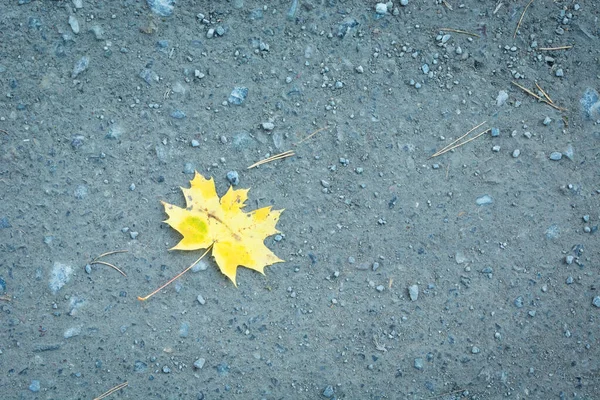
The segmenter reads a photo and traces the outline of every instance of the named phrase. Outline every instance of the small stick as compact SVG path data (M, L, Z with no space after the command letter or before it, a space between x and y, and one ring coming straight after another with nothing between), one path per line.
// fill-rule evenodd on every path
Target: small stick
M144 297L137 296L139 297L136 298L140 301L145 301L149 299L151 297L180 277L193 267L211 250L213 245L211 244L203 254L197 260L184 270L171 279L160 287L148 295Z
M319 132L327 128L328 127L324 127L317 130L306 137L293 145L296 146L297 146L305 141L309 139L315 135Z
M99 264L105 265L110 267L114 269L126 277L127 276L124 272L114 265L110 263L104 261L100 261L99 259L106 256L114 254L123 253L128 252L128 250L116 250L114 251L110 251L102 254L94 258L90 264L90 265Z
M550 103L554 103L554 102L549 96L541 87L536 81L535 83L536 87L539 89L544 96Z
M10 133L8 131L1 129L0 128L0 132L2 132L8 135Z
M102 254L96 257L94 260L95 261L103 257L114 254L123 253L128 252L128 250L116 250L114 251L110 251Z
M566 45L564 46L553 47L545 48L539 48L539 50L544 51L562 50L566 50L569 49L573 47L573 45Z
M473 33L467 31L450 28L441 28L438 30L443 31L458 33L464 34L475 37L480 38L480 35Z
M474 127L465 134L452 142L440 150L430 157L431 158L435 157L441 154L449 147L456 143L465 137L473 131L481 126L487 122L488 121L485 121L480 124Z
M112 388L98 397L94 398L94 400L101 400L122 389L128 386L128 382L124 382Z
M450 10L451 10L452 12L453 8L446 0L442 0L443 4Z
M289 150L282 153L275 155L272 156L260 161L253 164L246 169L251 169L263 164L280 159L286 158L295 155L295 153L291 150Z
M12 300L11 296L7 294L2 294L4 295L0 295L0 300L5 301L10 301Z
M515 39L518 31L522 22L524 16L528 8L531 4L533 1L534 0L530 0L524 9L522 14L520 18L514 33L513 39Z
M431 157L431 158L436 157L445 153L449 151L464 145L471 141L476 139L486 133L492 130L488 128L488 129L465 141L448 148L447 148Z
M523 90L527 93L539 100L560 111L566 111L566 109L555 105L556 104L551 103L545 99L542 98L529 90L513 81L512 83Z
M114 269L126 277L127 276L124 272L114 265L110 263L98 260L95 260L91 262L90 265L99 264L108 266Z

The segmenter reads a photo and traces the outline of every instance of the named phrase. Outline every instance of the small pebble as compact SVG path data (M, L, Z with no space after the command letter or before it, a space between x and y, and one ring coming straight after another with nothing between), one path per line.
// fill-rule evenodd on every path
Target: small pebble
M198 147L200 146L200 142L198 140L194 139L192 140L191 141L191 146L194 147Z
M403 6L407 6L409 2L409 0L400 0L400 5Z
M229 171L226 176L227 180L232 184L230 185L237 186L239 183L239 175L237 171Z
M536 311L534 310L530 310L529 312L528 310L528 315L531 317L535 317L536 313Z
M76 77L87 69L89 65L89 57L83 55L75 65L72 71L71 77L76 79Z
M518 308L522 308L524 305L524 300L522 296L518 296L514 301L514 305Z
M418 300L419 292L419 288L417 284L409 286L408 290L410 299L412 301L416 301Z
M496 101L497 102L497 106L501 106L505 104L509 97L506 91L499 91Z
M499 128L495 127L494 126L491 130L491 136L493 137L497 137L500 135L500 131Z
M246 98L248 94L248 88L244 87L234 87L227 101L231 104L237 105L241 105Z
M596 307L600 308L600 296L595 296L593 299L592 304Z
M329 385L323 390L322 395L327 398L331 398L334 394L334 388L330 385Z
M520 151L519 149L515 149L512 154L513 159L514 158L518 158L520 155Z
M198 303L202 305L203 305L207 302L206 301L203 297L202 295L198 295L197 298Z
M484 205L488 205L493 203L493 198L490 196L486 194L486 195L481 196L476 199L476 204L481 206Z
M562 153L558 152L552 152L549 157L550 160L557 161L562 159Z
M189 331L189 323L187 322L183 322L180 324L179 333L179 337L184 338L188 337Z
M574 282L574 278L572 276L568 276L566 280L566 284L572 284Z
M376 13L382 15L386 14L388 10L387 5L384 3L377 3L375 7Z
M167 374L171 372L171 369L167 366L163 366L162 371L163 373Z
M362 74L364 72L364 68L360 65L356 67L356 72Z
M262 128L267 131L272 131L274 128L275 127L273 123L271 122L265 122L263 123L262 124Z
M200 358L193 362L193 364L194 368L198 369L202 369L206 362L204 358Z
M501 148L501 146L497 145L496 145L492 147L492 151L495 152L500 152Z
M41 387L40 382L39 380L32 380L30 386L29 384L29 389L30 391L35 393L39 392Z
M384 290L384 286L382 285L378 285L376 288L377 291L379 292L383 292Z
M587 222L585 223L589 222L590 218L590 216L588 215L584 215L582 218L584 222Z
M135 231L131 231L129 232L131 239L135 240L139 235L139 233Z
M134 183L131 183L129 187L130 192L131 191L134 191L136 187Z
M186 174L194 174L195 172L195 168L194 164L187 162L189 163L185 163L184 166L183 172Z
M557 77L562 77L564 76L564 72L563 69L560 68L555 71L556 78Z
M552 119L551 118L546 116L544 120L543 119L543 123L546 127L547 126L552 122Z
M77 19L74 15L70 15L68 19L68 22L73 32L73 33L77 34L80 32L80 28L79 23Z
M565 262L567 265L571 265L572 264L574 260L574 256L570 255L569 255L565 257Z
M422 370L423 368L423 359L421 358L415 358L414 361L414 368L418 370Z
M471 350L472 355L473 354L477 354L480 353L480 349L476 346L473 346Z

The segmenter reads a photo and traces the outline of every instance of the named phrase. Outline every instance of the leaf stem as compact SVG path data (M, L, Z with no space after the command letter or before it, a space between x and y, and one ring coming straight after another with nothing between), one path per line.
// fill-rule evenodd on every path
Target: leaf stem
M140 301L146 301L164 288L180 277L192 268L200 261L202 260L207 253L211 250L213 245L211 244L206 250L197 260L184 270L180 273L178 274L160 287L148 295L144 297L137 296L139 297L136 298Z

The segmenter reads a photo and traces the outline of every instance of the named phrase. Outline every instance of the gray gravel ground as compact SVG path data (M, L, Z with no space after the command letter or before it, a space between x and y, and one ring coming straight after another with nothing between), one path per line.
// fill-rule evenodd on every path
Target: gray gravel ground
M220 1L180 1L4 0L0 6L0 393L1 399L90 399L125 381L129 385L109 398L144 399L598 399L600 391L600 291L598 226L600 222L600 8L593 0L533 0L513 37L527 0L416 0L381 3L352 0ZM250 189L248 209L271 205L284 210L278 226L282 233L264 241L284 262L266 268L266 276L240 267L235 288L210 258L146 303L137 300L191 264L199 253L166 251L181 237L166 225L161 200L183 206L180 188L197 172L214 178L221 195L231 184ZM431 159L434 154L483 122L469 137L487 132L471 142ZM247 170L256 160L292 149L295 156ZM91 261L111 250L128 250L102 258L128 274ZM547 102L538 101L511 82L516 82Z

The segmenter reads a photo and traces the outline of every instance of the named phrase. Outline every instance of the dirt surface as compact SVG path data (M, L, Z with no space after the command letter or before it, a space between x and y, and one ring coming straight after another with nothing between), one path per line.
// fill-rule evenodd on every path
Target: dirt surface
M374 2L330 0L176 2L171 16L159 16L146 1L4 1L0 7L0 278L0 397L4 399L90 399L125 381L128 386L109 397L133 399L497 399L600 399L600 295L598 226L600 205L599 48L599 9L593 0L567 1L534 0L523 17L518 36L512 38L527 1L413 0L387 8ZM181 237L166 224L161 199L180 206L186 204L179 188L188 185L194 170L215 180L220 196L228 189L227 172L238 171L240 188L250 188L248 210L270 205L284 210L278 226L283 235L269 237L264 243L286 262L267 267L265 275L239 267L236 288L210 258L199 272L190 272L146 302L137 301L192 263L201 253L168 251ZM468 137L497 128L445 154L429 157L481 123ZM295 156L248 170L252 162L291 149ZM107 265L90 263L99 255L112 250L128 250L101 258L126 272L126 278ZM533 99L512 81L545 99L536 81L558 108ZM154 4L169 12L168 0Z

